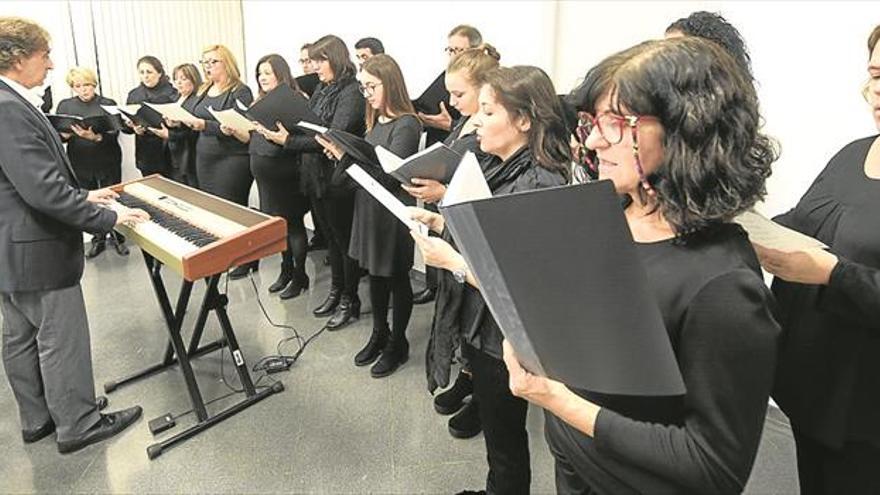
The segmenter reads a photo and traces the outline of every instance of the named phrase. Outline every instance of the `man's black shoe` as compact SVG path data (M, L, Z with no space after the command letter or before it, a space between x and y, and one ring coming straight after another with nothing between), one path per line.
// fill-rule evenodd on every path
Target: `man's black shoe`
M97 424L76 439L58 442L58 451L63 454L75 452L87 446L107 439L121 432L136 421L142 415L142 409L139 405L131 408L108 414L102 414L101 418Z
M34 443L48 436L55 431L56 427L53 420L50 419L49 421L39 428L32 430L22 430L22 437L25 444ZM99 411L107 407L109 402L106 396L96 396L96 406Z
M54 432L56 428L54 422L50 419L49 421L39 428L32 430L22 430L22 438L24 443L28 444L36 442L48 436Z
M93 241L89 250L86 252L85 256L88 260L94 258L102 253L106 249L106 244L103 239L99 241Z

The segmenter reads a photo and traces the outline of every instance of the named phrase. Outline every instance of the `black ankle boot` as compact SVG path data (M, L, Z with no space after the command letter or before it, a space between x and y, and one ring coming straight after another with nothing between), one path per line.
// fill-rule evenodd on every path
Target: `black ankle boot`
M282 292L279 297L284 300L291 299L298 296L309 288L310 280L308 276L304 272L293 275L292 280Z
M249 263L242 265L237 266L236 268L229 272L228 279L234 280L241 279L247 277L250 271L257 272L259 269L259 261L254 261Z
M394 338L390 339L383 350L380 358L371 368L370 373L373 378L380 378L391 375L403 364L408 360L409 354L409 344L405 337L401 338Z
M373 328L370 338L366 345L355 355L354 362L355 366L365 366L373 363L381 354L388 340L390 333L388 327L382 328Z
M324 302L313 310L313 315L317 317L324 317L333 314L340 301L341 289L332 286Z
M448 429L452 437L463 439L471 438L479 434L482 430L479 414L479 403L473 398L456 414L449 419L448 424Z
M277 279L273 284L269 286L268 291L271 293L275 293L283 290L290 282L293 278L293 269L292 265L287 265L283 263L282 264L281 270Z
M352 297L342 296L341 300L334 315L330 319L327 324L327 330L332 331L339 330L349 323L358 319L360 315L360 299L356 296Z
M464 405L464 399L473 393L473 386L471 378L466 372L460 371L452 387L434 397L434 408L439 414L446 415L452 414L460 410Z

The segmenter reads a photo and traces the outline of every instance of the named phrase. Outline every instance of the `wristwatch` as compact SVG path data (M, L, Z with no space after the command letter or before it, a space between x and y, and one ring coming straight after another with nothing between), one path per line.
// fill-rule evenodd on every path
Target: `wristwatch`
M456 282L462 284L466 283L468 267L465 265L461 267L452 271L452 275Z

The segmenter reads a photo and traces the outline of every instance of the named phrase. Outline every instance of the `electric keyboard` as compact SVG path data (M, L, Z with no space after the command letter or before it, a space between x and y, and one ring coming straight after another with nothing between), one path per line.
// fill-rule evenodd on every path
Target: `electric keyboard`
M286 221L279 217L272 217L157 175L152 175L144 178L110 187L119 194L118 203L127 207L144 209L151 216L150 220L132 226L119 225L115 229L190 282L225 271L229 268L284 251L286 247Z

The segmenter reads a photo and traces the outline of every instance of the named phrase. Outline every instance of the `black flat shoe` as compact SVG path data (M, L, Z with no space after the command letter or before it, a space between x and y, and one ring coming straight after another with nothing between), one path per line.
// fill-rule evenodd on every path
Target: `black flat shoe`
M125 244L120 242L115 242L114 245L115 250L119 256L127 256L131 253Z
M448 424L448 429L451 435L456 438L463 439L471 438L479 434L482 430L481 422L479 416L479 403L472 399L456 414L449 419Z
M142 409L139 405L131 408L108 414L102 414L99 422L79 437L72 440L58 442L58 451L63 454L75 452L92 444L105 440L114 436L121 432L136 421L142 415Z
M460 371L452 387L443 392L436 395L434 399L434 408L439 414L446 415L454 414L464 406L464 400L473 393L473 385L470 375Z
M49 421L39 428L32 430L22 430L22 436L24 443L28 444L36 442L48 436L56 430L56 426L51 419ZM107 407L109 401L106 396L96 396L96 406L99 411Z
M360 300L357 298L348 298L347 296L343 296L336 311L326 325L328 331L334 331L340 329L359 318L360 314Z
M293 278L292 270L283 268L275 282L268 287L268 292L275 293L283 290L290 282Z
M258 262L252 262L244 265L240 265L231 271L230 271L228 276L230 280L236 280L241 279L247 277L250 271L256 272L259 270L259 266Z
M436 295L435 290L430 288L426 288L413 296L413 304L419 305L428 303L434 301Z
M296 297L308 290L310 284L310 280L308 276L303 274L304 275L295 276L283 291L279 295L280 299L285 300L291 299Z

